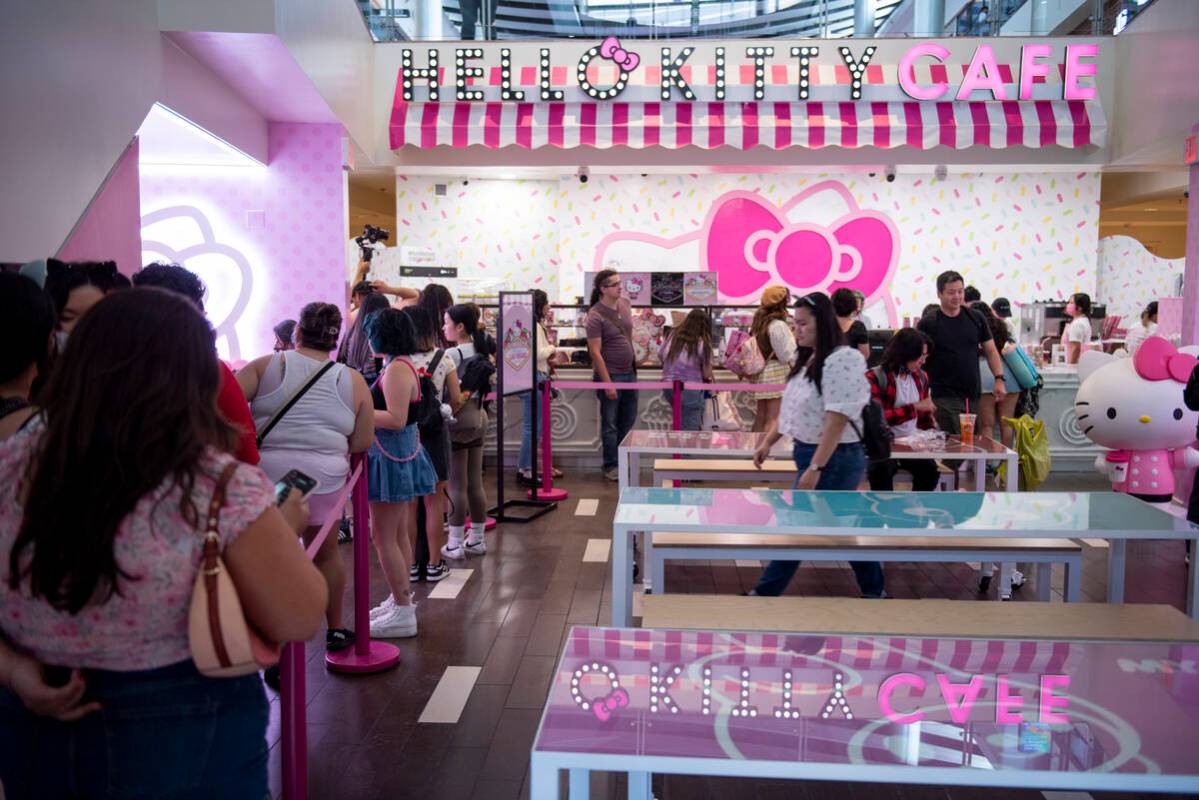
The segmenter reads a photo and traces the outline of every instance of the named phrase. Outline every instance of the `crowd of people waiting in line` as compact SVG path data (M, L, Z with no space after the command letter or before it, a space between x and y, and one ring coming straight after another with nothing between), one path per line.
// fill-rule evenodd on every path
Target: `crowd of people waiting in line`
M0 704L0 779L9 798L87 796L264 797L267 784L267 704L258 675L219 679L199 674L189 651L189 614L208 518L249 625L268 642L305 640L316 634L324 615L327 651L345 650L356 640L342 618L346 571L334 535L327 535L311 563L295 541L310 545L323 528L340 527L351 454L366 453L372 540L390 594L369 616L372 637L412 637L418 632L411 582L446 578L447 563L486 553L482 453L495 349L474 304L454 304L446 288L432 283L419 294L381 284L356 285L350 320L333 304L315 302L273 328L274 350L235 371L217 357L214 332L203 314L205 288L197 276L179 265L153 264L127 278L110 262L50 263L0 275L0 308L11 326L0 362ZM316 483L307 493L289 488L284 478L295 469ZM397 294L409 304L393 309L386 294ZM277 687L278 672L266 670L266 682Z

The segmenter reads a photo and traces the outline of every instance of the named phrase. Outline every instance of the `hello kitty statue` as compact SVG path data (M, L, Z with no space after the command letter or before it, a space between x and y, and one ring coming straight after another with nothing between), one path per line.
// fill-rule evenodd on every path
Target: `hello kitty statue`
M1198 412L1188 410L1183 400L1183 389L1197 361L1198 348L1189 347L1179 351L1166 339L1156 336L1146 339L1133 358L1121 358L1094 350L1082 354L1078 367L1080 384L1074 406L1080 429L1094 442L1113 451L1096 459L1096 467L1111 479L1113 490L1131 494L1152 502L1169 502L1175 490L1174 471L1199 466L1199 450L1195 449Z

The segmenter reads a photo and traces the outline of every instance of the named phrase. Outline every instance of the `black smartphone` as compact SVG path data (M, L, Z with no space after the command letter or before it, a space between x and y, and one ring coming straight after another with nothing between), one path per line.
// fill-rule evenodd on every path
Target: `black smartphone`
M275 484L276 498L277 505L281 505L286 499L293 488L306 497L319 486L319 481L298 470L293 469L288 472Z
M69 682L72 672L71 668L51 665L43 665L42 672L47 685L56 688L60 688L64 686Z

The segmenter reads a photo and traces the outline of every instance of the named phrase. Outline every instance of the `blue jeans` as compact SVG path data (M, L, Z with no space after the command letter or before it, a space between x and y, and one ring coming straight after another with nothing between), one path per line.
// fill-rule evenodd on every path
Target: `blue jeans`
M604 472L618 467L618 448L620 443L634 426L636 421L638 405L637 391L628 390L617 391L617 399L609 400L602 389L596 392L600 402L602 443L602 465ZM636 372L610 374L610 383L636 383ZM593 380L600 381L599 376L595 375Z
M523 424L521 444L518 459L518 470L523 472L531 470L532 464L532 443L533 403L541 403L540 385L546 380L546 374L536 370L535 390L522 394L523 416ZM539 415L538 422L539 426L544 425L544 421L540 419L540 406L538 406ZM541 473L547 469L547 465L541 464L540 469Z
M822 471L816 489L821 490L856 490L864 476L866 465L865 450L859 443L842 444L836 448ZM801 563L797 561L770 561L754 589L755 594L765 596L779 596L786 588ZM884 577L881 565L877 562L856 562L850 562L863 597L881 597L884 593ZM795 442L793 449L793 457L800 475L807 469L816 450L817 445Z
M157 797L185 800L220 797L235 800L262 800L268 792L266 734L268 706L259 677L211 678L200 676L191 660L152 670L128 672L84 670L88 690L84 700L99 700L103 709L72 723L32 715L9 689L0 689L0 776L9 800L55 800L80 797L120 800Z
M681 394L681 431L702 431L705 395L704 390L683 390ZM673 390L663 390L663 399L673 408Z

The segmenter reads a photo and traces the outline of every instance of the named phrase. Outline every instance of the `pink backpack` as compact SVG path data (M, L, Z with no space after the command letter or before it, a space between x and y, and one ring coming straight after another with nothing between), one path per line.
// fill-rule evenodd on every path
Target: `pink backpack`
M753 378L760 374L765 368L765 361L758 346L756 337L751 336L743 330L736 329L730 334L724 361L725 368L741 378Z

